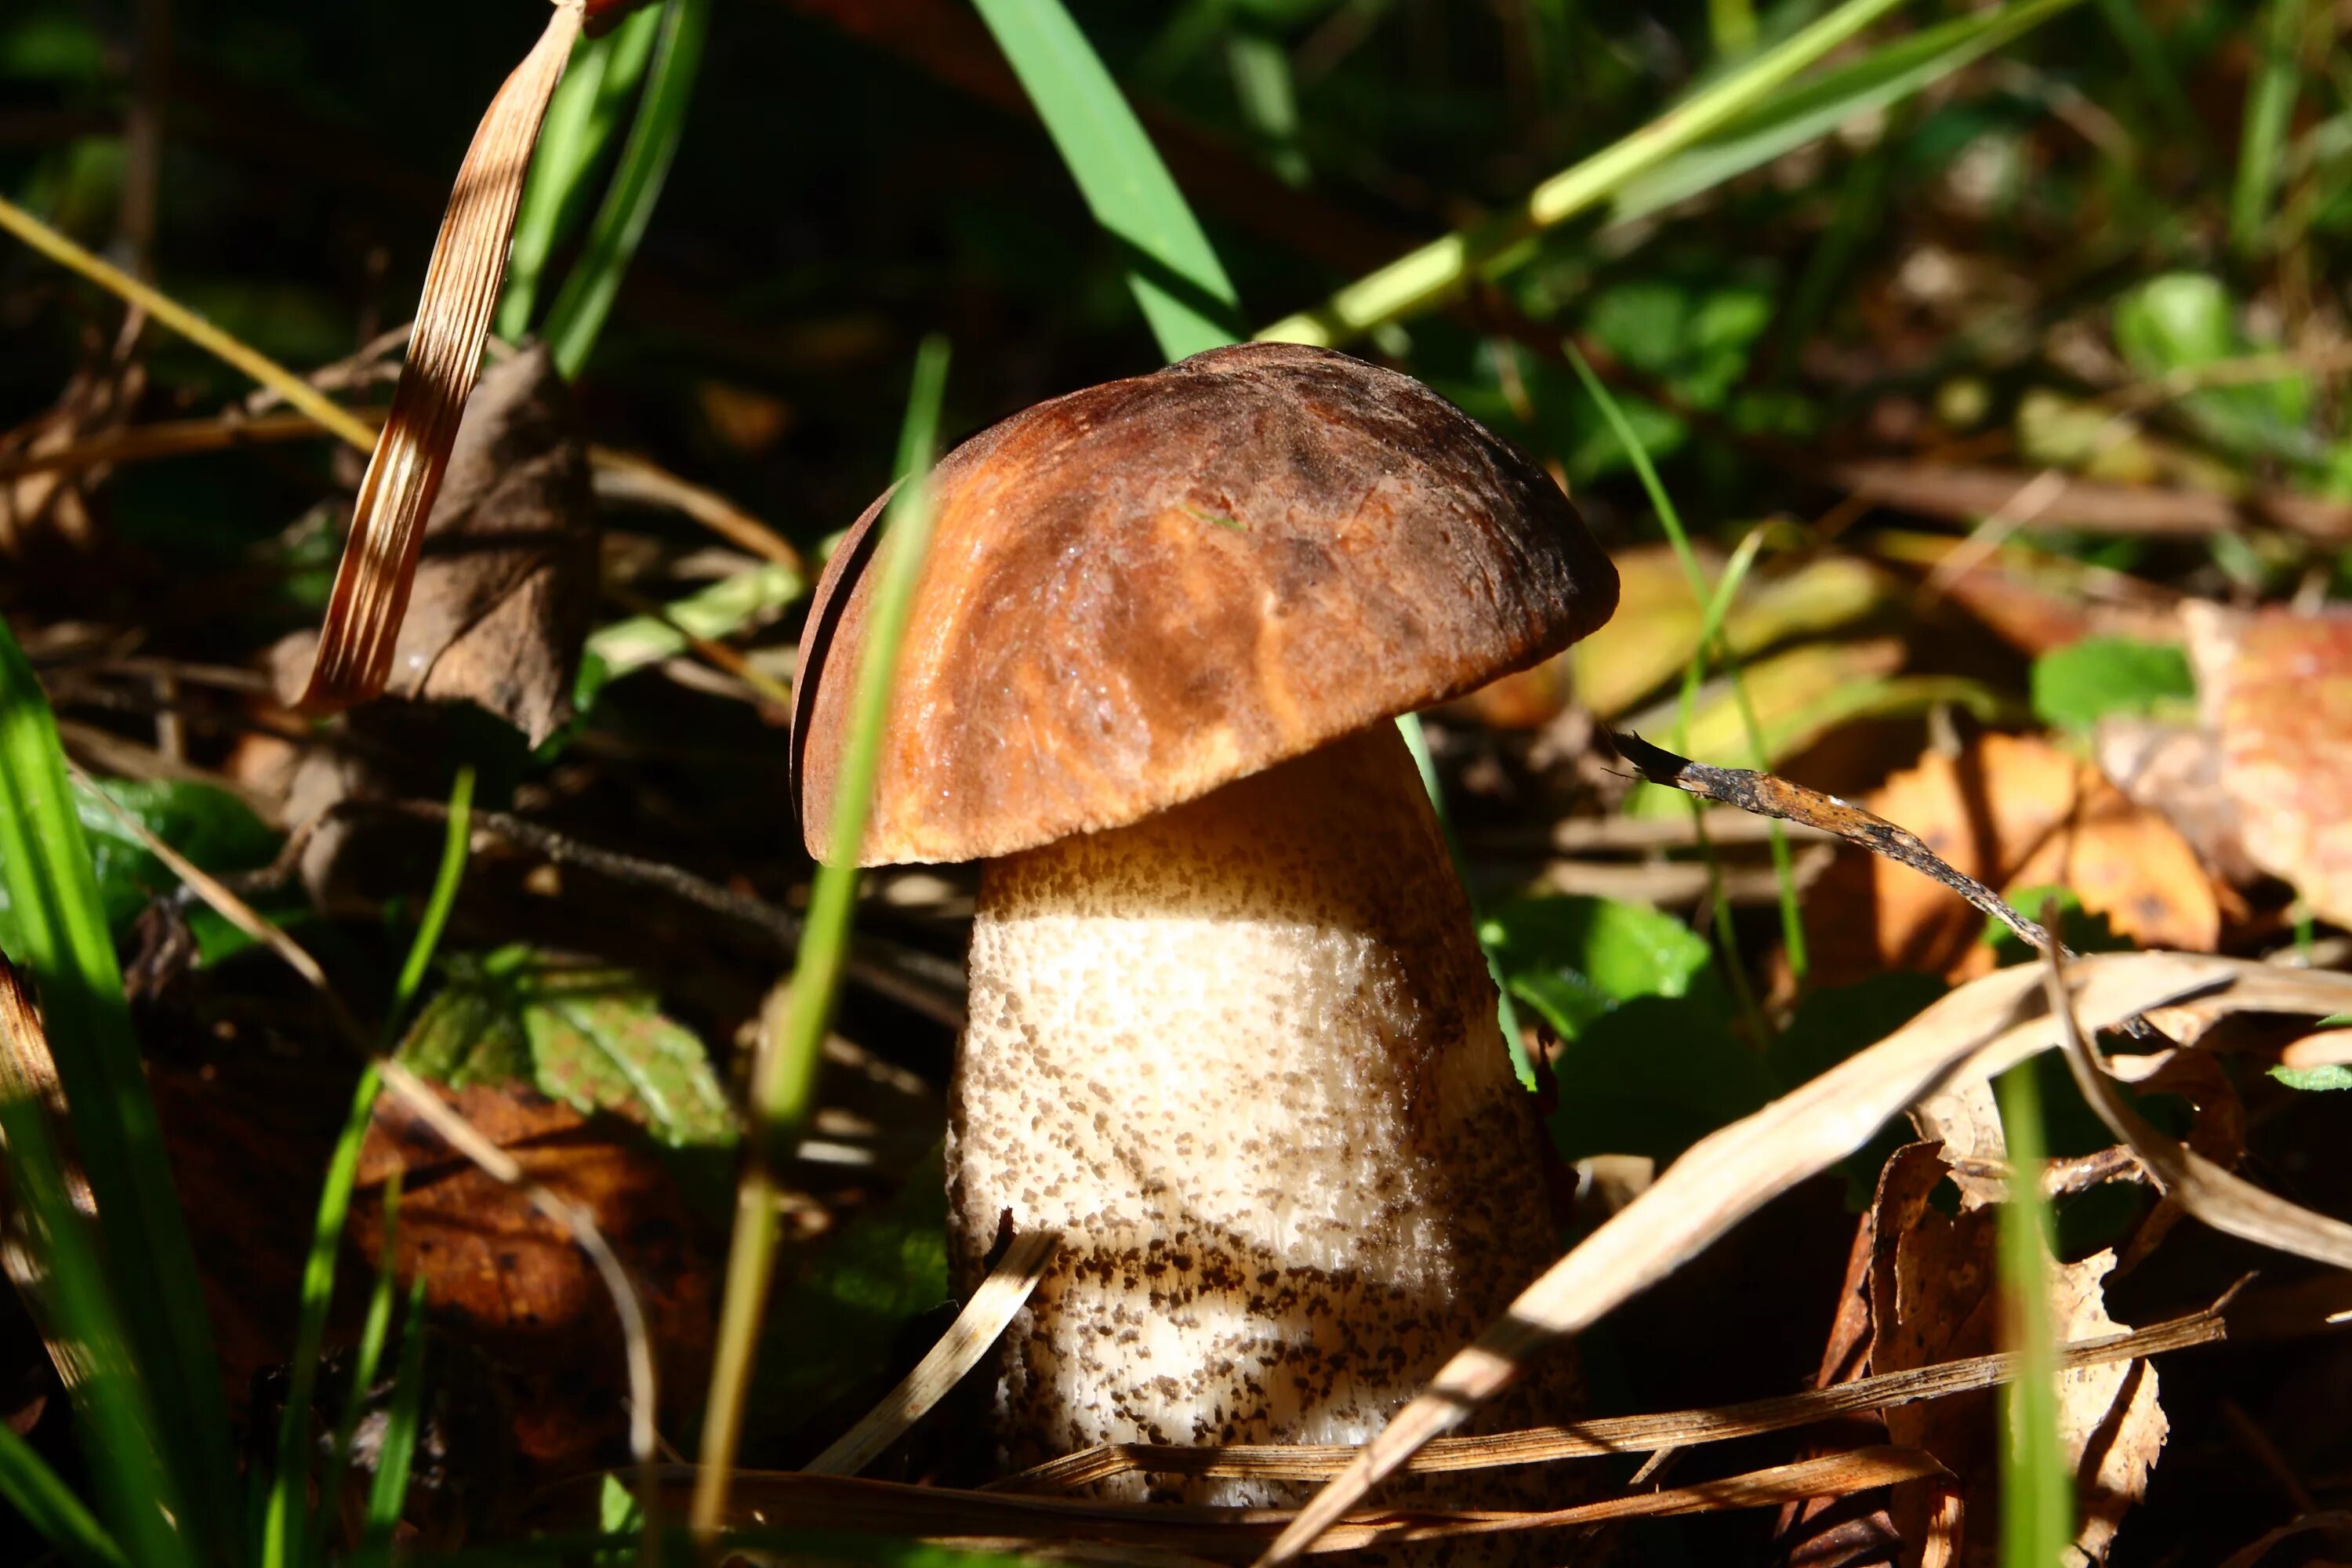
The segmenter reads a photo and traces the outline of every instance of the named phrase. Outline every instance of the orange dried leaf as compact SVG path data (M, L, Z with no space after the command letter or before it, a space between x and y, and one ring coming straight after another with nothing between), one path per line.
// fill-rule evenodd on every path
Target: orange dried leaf
M1933 753L1865 798L1867 809L1908 827L1953 868L2004 892L2053 883L2073 889L2088 911L2105 914L2117 932L2146 947L2210 952L2219 940L2220 912L2214 888L2191 847L2160 815L2128 800L2091 764L2038 739L1994 734L1984 737L1955 761ZM1843 850L1807 894L1807 926L1815 942L1815 979L1825 986L1852 983L1891 966L1968 977L1991 969L1995 954L1979 941L1984 918L1939 885L1860 850Z
M2337 924L2352 924L2352 615L2303 615L2278 608L2243 616L2209 605L2185 610L2203 712L2221 748L2221 787L2237 814L2239 836L2248 858L2259 868L2294 885L2315 913Z

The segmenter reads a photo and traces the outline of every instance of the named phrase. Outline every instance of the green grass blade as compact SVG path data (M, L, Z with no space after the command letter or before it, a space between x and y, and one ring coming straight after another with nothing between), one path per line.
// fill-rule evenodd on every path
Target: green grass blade
M919 351L897 461L901 481L883 520L866 632L858 658L849 746L838 771L829 853L816 870L782 1024L760 1053L751 1095L751 1155L741 1184L729 1254L694 1505L697 1528L714 1528L722 1512L773 1268L778 1227L772 1173L779 1152L790 1150L810 1110L822 1047L847 952L866 828L900 648L930 533L929 474L948 366L947 342L933 336Z
M325 1538L345 1484L357 1428L380 1367L383 1349L388 1339L394 1298L394 1274L401 1176L396 1169L384 1184L381 1247L378 1257L378 1271L353 1363L350 1383L320 1491L320 1506L315 1515L304 1561L315 1563L324 1560Z
M0 622L0 878L10 898L16 959L30 971L39 988L52 1048L68 1100L76 1145L104 1224L98 1244L135 1368L147 1379L179 1519L202 1551L225 1550L235 1529L230 1432L201 1284L131 1023L122 984L85 837L72 801L53 717L29 663L5 624Z
M1486 222L1429 243L1339 290L1318 308L1281 320L1256 334L1262 339L1337 346L1384 322L1444 303L1524 239L1590 209L1615 195L1627 183L1707 138L1769 100L1799 74L1900 5L1900 0L1848 0L1825 16L1601 152L1540 184L1517 206Z
M2003 1073L1995 1084L2012 1177L2007 1202L2000 1206L1998 1243L2009 1344L2021 1362L2015 1380L2002 1392L2004 1418L2000 1466L2002 1554L2004 1568L2049 1568L2064 1561L2074 1539L2072 1476L2060 1442L2051 1274L2054 1231L2051 1209L2038 1182L2046 1153L2035 1062L2029 1060Z
M68 1562L84 1568L127 1568L127 1562L118 1545L30 1444L5 1425L0 1425L0 1495Z
M336 1265L365 1132L380 1086L380 1073L372 1065L362 1073L330 1162L302 1279L297 1339L289 1371L286 1408L280 1422L277 1461L264 1515L259 1557L264 1568L284 1568L296 1562L312 1533L306 1518L311 1489L310 1425L318 1364L332 1296ZM442 855L435 883L403 969L384 1031L388 1042L418 986L446 922L465 868L474 775L470 767L459 770L452 794Z
M1241 320L1237 294L1199 224L1119 89L1060 0L974 0L977 7L1035 107L1097 223L1128 250L1129 285L1166 357L1173 360L1235 341Z
M2303 29L2305 0L2273 0L2261 51L2249 88L2244 109L2239 163L2231 206L2231 247L2242 256L2255 253L2263 239L2278 180L2280 160L2299 88L2298 47Z
M1721 612L1729 602L1715 606L1690 539L1643 442L1615 400L1571 341L1564 344L1566 356L1636 470L1696 600L1712 622L1712 637L1702 637L1685 677L1685 712L1708 659L1722 669L1731 684L1755 766L1766 766L1769 755L1752 704L1748 700L1737 655L1721 642ZM1780 825L1774 822L1770 833L1785 950L1793 973L1801 981L1807 969L1807 950L1794 879L1793 859ZM1726 944L1727 969L1759 1045L1771 1037L1741 971L1725 900L1716 898L1717 938ZM1709 850L1710 875L1719 880L1719 871Z
M1706 191L1832 132L1861 115L1883 111L2078 4L2081 0L2016 0L2006 5L1956 19L1886 45L1857 61L1781 94L1727 125L1716 135L1624 184L1611 206L1612 221L1621 223L1650 215Z
M95 1230L69 1199L65 1167L37 1091L10 1073L0 1070L0 1124L12 1199L29 1214L44 1243L35 1259L42 1278L26 1298L55 1352L75 1373L67 1381L81 1446L104 1510L142 1563L190 1563L195 1560L189 1542L172 1527L164 1512L175 1494L159 1440L158 1424L106 1278Z
M710 0L671 0L662 12L643 98L610 186L593 224L582 253L551 308L543 336L560 370L568 379L578 376L599 336L656 206L680 140L708 32Z
M421 1277L413 1285L404 1325L402 1349L377 1470L371 1489L362 1547L354 1561L370 1568L390 1563L393 1535L404 1505L421 1420L424 1378L425 1282Z
M2103 19L2128 57L2137 84L2153 99L2169 133L2181 144L2202 151L2206 138L2179 77L2140 5L2140 0L2098 0Z
M580 225L597 175L643 77L657 28L659 10L650 7L632 13L611 35L578 43L542 122L517 214L504 288L494 326L499 336L517 341L528 331L552 251Z

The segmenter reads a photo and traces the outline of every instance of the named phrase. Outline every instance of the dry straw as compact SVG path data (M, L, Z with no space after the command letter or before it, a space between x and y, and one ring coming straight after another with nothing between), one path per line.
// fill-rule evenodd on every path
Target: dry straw
M310 711L333 711L370 700L385 687L424 531L479 363L503 279L513 225L540 125L583 24L583 0L559 0L538 42L494 98L462 163L432 256L400 380L355 502L353 519L301 705Z

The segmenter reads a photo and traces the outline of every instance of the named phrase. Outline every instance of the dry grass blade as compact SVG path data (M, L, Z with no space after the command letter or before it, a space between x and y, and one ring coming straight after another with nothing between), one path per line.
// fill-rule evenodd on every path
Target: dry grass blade
M1450 1361L1433 1380L1301 1514L1260 1563L1291 1562L1381 1480L1511 1381L1523 1363L1552 1339L1580 1331L1673 1271L1769 1199L1855 1150L1890 1118L1959 1070L1992 1070L2058 1044L2056 1022L2038 1009L2037 974L2024 968L1997 972L1948 994L1895 1034L1757 1112L1706 1137L1520 1295L1505 1319ZM2067 969L2078 1010L2097 1027L2113 1027L2159 1005L2227 984L2239 971L2230 961L2169 953L2121 953L2077 959Z
M2079 1090L2113 1132L2140 1158L2162 1191L2206 1225L2242 1239L2343 1268L2352 1268L2352 1225L2293 1203L2256 1186L2157 1131L2121 1099L2075 1018L2053 956L2044 969L2044 984L2068 1066Z
M1830 834L1932 878L2002 923L2037 950L2049 952L2055 945L2044 929L2018 912L1989 887L1948 865L1909 830L1843 800L1796 785L1768 773L1697 763L1625 731L1610 733L1618 753L1650 783L1731 805L1756 816L1796 823Z
M89 438L37 451L19 451L0 455L0 481L44 472L74 472L92 468L262 444L312 438L323 433L319 422L306 414L291 413L252 416L240 416L154 422L123 426Z
M1989 1387L2014 1378L2016 1357L1997 1353L1882 1374L1790 1395L1720 1407L1586 1421L1578 1424L1480 1436L1434 1439L1402 1467L1407 1473L1449 1472L1661 1450L1735 1439ZM1195 1447L1129 1443L1101 1446L1074 1453L992 1484L985 1490L1058 1494L1129 1473L1302 1481L1324 1480L1340 1472L1360 1451L1353 1445L1239 1445ZM2068 1370L2147 1357L2221 1339L2226 1331L2219 1308L2142 1329L2062 1346L2059 1366Z
M354 506L353 519L301 705L310 711L334 710L375 697L385 685L425 529L480 360L503 276L514 218L540 123L582 26L581 0L560 0L536 45L495 96L465 157L433 253L400 381Z
M656 1452L656 1419L657 1389L652 1345L641 1297L608 1241L585 1212L527 1176L514 1158L467 1121L403 1065L375 1055L369 1037L333 989L323 970L310 953L215 878L197 866L94 786L91 791L122 827L215 911L288 963L319 994L345 1038L363 1056L373 1058L385 1086L454 1149L488 1174L520 1192L541 1213L564 1230L592 1262L610 1296L623 1331L630 1393L632 1457L649 1479Z
M763 522L719 495L683 479L642 458L609 447L591 447L590 458L594 468L596 491L600 497L673 509L747 552L787 568L806 580L807 565L798 551Z
M944 1335L897 1387L845 1434L803 1468L808 1474L856 1476L925 1415L989 1352L1033 1292L1060 1240L1057 1231L1030 1231L1014 1237L997 1264Z
M1294 1517L1290 1510L1198 1505L1125 1504L919 1487L842 1477L770 1472L739 1474L727 1520L732 1524L919 1537L961 1547L1011 1551L1078 1542L1231 1562L1243 1560ZM1619 1520L1759 1507L1942 1477L1947 1473L1933 1457L1915 1449L1882 1446L1669 1489L1634 1491L1559 1510L1504 1511L1369 1510L1348 1517L1318 1542L1317 1551L1334 1552L1462 1536L1554 1529ZM696 1473L688 1466L660 1472L667 1500L681 1501Z

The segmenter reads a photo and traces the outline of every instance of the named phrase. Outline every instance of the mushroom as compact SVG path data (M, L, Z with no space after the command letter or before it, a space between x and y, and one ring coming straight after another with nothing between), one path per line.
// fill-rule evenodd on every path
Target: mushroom
M984 861L969 958L970 1007L952 1087L947 1147L951 1257L962 1285L975 1284L1002 1226L1059 1231L1060 1251L1003 1345L992 1411L1000 1461L1016 1468L1097 1443L1362 1442L1558 1253L1534 1101L1514 1078L1468 907L1412 758L1391 720L1538 661L1600 625L1615 606L1616 574L1557 487L1530 461L1415 381L1328 351L1265 343L1223 349L1033 406L958 447L934 471L935 525L901 656L863 862ZM816 592L797 673L793 770L802 832L814 853L826 844L867 602L877 502L835 552ZM1296 1500L1294 1486L1198 1479L1150 1494L1230 1504Z

